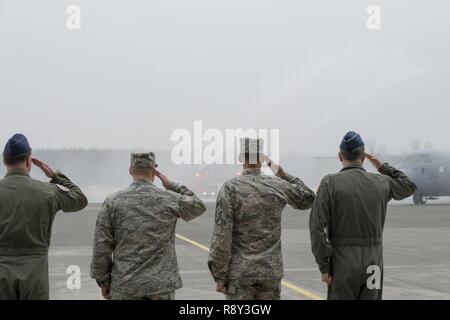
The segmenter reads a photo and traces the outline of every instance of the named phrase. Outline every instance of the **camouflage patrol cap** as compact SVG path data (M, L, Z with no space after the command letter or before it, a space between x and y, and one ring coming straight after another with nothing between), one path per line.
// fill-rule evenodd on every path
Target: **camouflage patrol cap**
M241 138L240 141L240 153L243 154L261 154L263 153L264 141L263 139L257 138L258 139L251 138L245 137L247 138Z
M148 153L131 153L131 165L129 165L133 168L154 168L158 166L155 162L155 155L152 151Z

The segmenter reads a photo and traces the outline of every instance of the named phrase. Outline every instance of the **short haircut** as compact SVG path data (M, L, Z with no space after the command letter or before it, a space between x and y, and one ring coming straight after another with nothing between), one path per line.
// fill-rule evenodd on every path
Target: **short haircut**
M259 153L253 154L245 153L245 163L248 164L252 165L253 164L259 164L261 162L260 155Z
M251 154L251 155L248 153L240 153L239 156L239 161L244 164L251 165L259 165L262 161L261 156L258 152L258 154Z
M7 166L14 166L23 163L31 156L31 152L29 152L27 153L22 155L16 156L3 156L4 162Z
M350 151L343 150L341 149L340 151L343 158L348 161L354 161L359 160L363 158L365 154L365 150L364 146L361 146L361 147L354 149Z
M130 170L133 175L141 175L150 174L154 168L155 167L145 167L147 168L135 167L131 166L130 169Z

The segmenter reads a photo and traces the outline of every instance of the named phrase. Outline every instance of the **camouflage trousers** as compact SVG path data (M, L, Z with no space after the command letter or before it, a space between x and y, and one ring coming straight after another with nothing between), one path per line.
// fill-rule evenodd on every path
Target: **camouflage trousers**
M247 280L230 280L227 286L227 294L226 299L229 300L280 300L281 284L281 279L270 279L266 280L253 280L255 281Z
M129 296L125 294L115 291L111 290L110 294L112 300L174 300L175 298L175 291L173 291L165 293L153 295L143 296L145 297L139 297Z

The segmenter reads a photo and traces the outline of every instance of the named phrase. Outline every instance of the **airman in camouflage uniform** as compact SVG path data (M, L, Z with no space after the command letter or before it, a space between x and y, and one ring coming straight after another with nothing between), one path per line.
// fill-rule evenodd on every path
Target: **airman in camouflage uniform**
M280 299L281 280L283 276L283 265L281 247L281 214L287 203L294 208L304 210L310 208L316 195L299 179L285 172L268 158L262 154L263 146L263 139L241 139L241 160L244 164L244 169L241 175L230 180L223 185L218 195L216 207L215 224L210 249L208 265L213 277L217 284L217 291L224 293L231 300L256 299ZM265 175L261 173L261 164L263 160L267 163L276 176Z
M382 237L387 208L387 204L391 199L400 200L410 196L415 192L416 186L405 174L386 163L382 164L378 159L364 151L364 144L359 134L349 131L341 142L339 157L344 167L339 173L328 175L322 179L317 196L310 215L310 229L312 249L322 275L322 281L328 285L328 299L358 300L363 299L382 299L383 259ZM380 174L369 173L362 167L364 158L368 158Z
M206 210L204 204L186 187L170 181L163 175L156 170L155 157L153 153L145 153L137 154L133 153L131 157L130 173L133 177L134 182L127 188L112 195L106 199L100 211L96 225L93 253L91 265L91 275L97 282L102 289L103 296L107 299L139 299L166 300L175 298L175 290L182 287L182 283L179 273L175 249L175 231L176 223L179 218L189 221L199 216ZM160 179L167 190L162 190L153 184L155 174Z
M7 167L7 173L4 179L0 180L0 300L21 300L25 299L40 300L48 300L49 294L48 257L52 227L55 216L58 211L71 212L80 211L87 206L87 199L80 189L59 171L54 172L48 165L35 158L31 158L31 149L25 136L17 133L8 142L3 153L4 162ZM51 179L49 183L32 179L29 174L33 163L38 167Z

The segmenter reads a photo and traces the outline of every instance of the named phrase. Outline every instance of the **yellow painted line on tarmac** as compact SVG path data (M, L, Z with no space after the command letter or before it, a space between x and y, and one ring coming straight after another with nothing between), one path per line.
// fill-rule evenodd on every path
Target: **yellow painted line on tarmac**
M285 287L290 289L296 292L297 293L307 297L313 300L324 300L323 298L309 291L294 284L283 279L281 284Z
M282 286L283 286L297 293L313 300L324 300L323 298L318 295L298 286L292 283L285 280L282 280ZM177 238L191 244L196 247L208 252L209 252L209 248L195 241L185 237L178 234L175 234Z
M208 251L209 253L209 249L208 247L201 244L195 241L185 237L178 234L176 234L176 237L197 247L205 251Z

